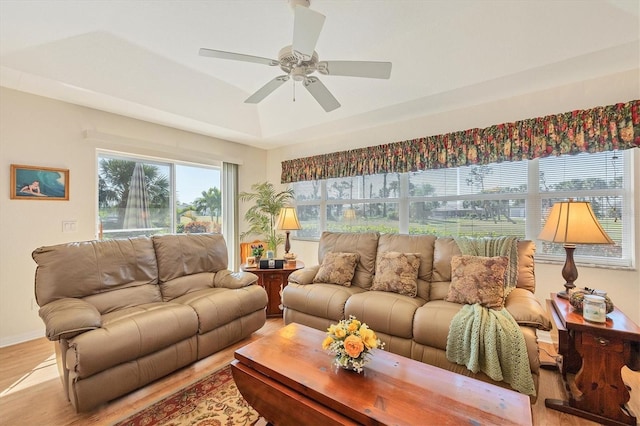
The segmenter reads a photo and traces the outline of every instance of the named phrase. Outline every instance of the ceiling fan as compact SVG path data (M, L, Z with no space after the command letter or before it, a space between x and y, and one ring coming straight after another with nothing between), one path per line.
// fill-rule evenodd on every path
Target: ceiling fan
M199 55L216 58L257 63L272 66L278 66L286 73L274 78L248 98L244 103L258 103L291 78L295 81L300 81L325 111L329 112L340 107L340 103L336 99L319 79L311 74L318 72L325 75L332 75L386 79L390 78L392 64L388 62L358 61L319 61L318 54L314 50L324 23L325 16L309 9L310 0L288 0L294 11L294 28L292 45L286 46L279 51L278 60L242 54L204 48L199 49Z

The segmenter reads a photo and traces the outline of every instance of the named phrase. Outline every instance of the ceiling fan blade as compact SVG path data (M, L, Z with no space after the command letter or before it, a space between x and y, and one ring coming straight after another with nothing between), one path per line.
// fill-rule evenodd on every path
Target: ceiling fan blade
M295 12L292 50L300 55L305 61L312 57L317 42L325 20L325 16L306 7L302 6L296 6L294 10Z
M304 86L322 107L326 112L332 111L340 107L341 105L336 99L329 91L320 80L314 77L307 77L303 83Z
M279 65L279 61L267 58L235 53L223 51L204 48L200 48L199 53L200 56L212 57L215 58L233 60L247 62L252 62L266 65L273 66Z
M390 78L392 66L392 62L356 61L323 61L318 64L318 71L323 74L330 75L360 77L386 79Z
M283 75L275 78L270 81L265 85L245 100L245 103L251 103L255 104L261 101L278 88L288 80L289 80L289 75Z

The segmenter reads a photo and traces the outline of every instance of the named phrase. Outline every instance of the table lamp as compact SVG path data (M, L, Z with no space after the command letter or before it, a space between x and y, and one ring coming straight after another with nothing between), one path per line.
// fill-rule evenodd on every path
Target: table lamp
M298 230L302 229L302 228L297 217L296 207L285 207L280 210L280 213L277 224L277 229L286 231L285 251L285 255L289 253L290 247L290 230Z
M563 243L566 253L566 260L561 274L565 280L565 290L556 294L560 297L569 298L571 290L575 288L574 282L579 275L574 261L573 254L577 244L614 244L614 242L607 234L601 226L594 213L589 202L583 201L575 201L571 200L554 204L543 228L537 239L558 243Z
M343 216L345 220L352 221L356 219L356 210L353 208L346 208L344 211Z

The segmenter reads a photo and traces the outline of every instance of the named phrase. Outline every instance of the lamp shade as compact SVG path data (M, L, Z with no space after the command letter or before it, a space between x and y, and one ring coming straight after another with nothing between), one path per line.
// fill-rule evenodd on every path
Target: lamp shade
M600 225L593 211L589 202L575 201L562 202L554 204L545 224L541 232L538 237L541 240L559 243L572 244L614 244L614 242Z
M298 230L302 229L302 228L298 219L296 209L295 207L285 207L280 210L280 213L277 224L277 229L282 230L290 231L291 230Z
M352 208L348 208L344 210L343 215L344 219L348 220L352 220L356 219L356 210Z

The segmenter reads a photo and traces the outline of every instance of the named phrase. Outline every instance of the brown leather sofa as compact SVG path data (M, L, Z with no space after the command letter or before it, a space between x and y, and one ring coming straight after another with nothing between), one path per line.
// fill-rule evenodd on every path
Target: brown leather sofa
M35 292L40 315L46 326L46 336L56 343L58 364L67 397L77 411L86 411L140 387L245 338L263 326L266 320L267 295L263 288L254 284L258 277L249 273L232 273L227 269L228 255L224 237L214 234L186 234L70 243L38 248L31 254L38 265L35 277Z
M292 273L282 295L285 323L297 322L323 331L332 324L351 315L368 324L385 344L385 350L504 387L511 388L507 383L494 381L482 372L474 374L465 367L448 361L445 353L450 322L463 305L445 301L451 281L451 256L462 254L453 238L440 238L430 235L379 234L375 232L359 233L340 233L324 232L320 239L318 255L319 264L327 252L340 252L359 253L359 258L351 285L347 287L330 283L312 283L319 269L319 265L309 267ZM551 324L544 309L535 297L534 255L535 245L530 241L518 241L518 276L517 287L506 298L505 307L517 321L525 338L532 377L537 393L540 365L536 329L551 330ZM373 282L378 253L390 252L419 253L420 261L416 298L391 292L369 290Z

